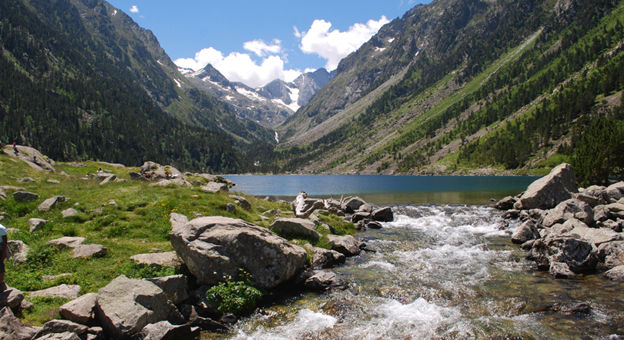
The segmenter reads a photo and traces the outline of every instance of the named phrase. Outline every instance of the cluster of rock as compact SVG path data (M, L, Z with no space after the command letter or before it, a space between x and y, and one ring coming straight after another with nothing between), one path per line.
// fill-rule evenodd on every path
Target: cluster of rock
M235 184L220 176L202 173L193 173L187 172L183 173L171 165L161 165L151 161L146 161L140 168L139 173L133 172L129 173L131 179L151 181L151 186L167 186L171 185L188 186L198 186L203 191L213 193L224 191L228 191Z
M340 216L345 216L350 215L347 220L356 224L357 230L363 230L367 228L378 229L382 227L379 222L388 222L394 220L393 212L390 207L383 207L375 209L374 207L358 197L347 197L340 200L332 199L326 199L308 198L306 192L301 191L296 197L291 206L296 217L303 218L308 218L316 211L322 212L322 211Z
M497 209L506 210L503 216L509 219L519 219L521 223L512 236L512 242L519 244L528 251L527 258L534 261L539 270L547 270L556 278L573 278L580 274L587 274L601 272L610 279L624 281L624 188L624 182L618 182L607 187L601 186L591 186L587 188L577 188L575 175L570 165L565 163L553 169L550 174L533 182L524 193L515 197L506 197L496 204Z
M32 168L38 171L46 171L55 172L55 162L51 159L44 155L36 149L27 146L17 145L15 147L18 151L17 155L11 145L7 145L3 147L4 153L12 157L20 159L26 163Z

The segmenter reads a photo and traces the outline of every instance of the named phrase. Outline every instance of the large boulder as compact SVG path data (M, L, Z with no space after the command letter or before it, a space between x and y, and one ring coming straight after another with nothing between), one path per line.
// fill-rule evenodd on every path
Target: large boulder
M116 339L126 339L142 330L148 324L170 319L179 319L179 313L176 308L167 298L163 290L153 283L144 280L130 279L122 275L120 275L98 291L96 310L96 318L108 334Z
M297 218L276 218L274 222L270 225L269 229L279 235L288 239L305 239L314 242L318 241L321 235L316 231L314 222L305 219Z
M146 280L155 284L163 290L168 299L176 305L184 301L189 297L187 277L181 274L162 277L150 278L146 279Z
M594 222L594 216L592 207L583 201L576 199L568 199L558 204L555 208L548 211L543 219L542 226L545 227L549 227L557 223L562 223L570 219L574 218L583 222L588 225L592 225Z
M190 271L197 279L200 284L213 285L223 280L223 276L237 277L240 268L247 270L252 276L258 288L272 288L292 278L306 265L306 253L303 248L291 244L285 239L271 233L268 229L257 226L239 219L235 219L224 217L214 216L196 218L181 226L172 223L173 229L170 235L171 243Z
M60 298L65 299L73 299L77 298L81 288L79 285L73 285L61 284L61 285L48 288L41 290L29 292L29 298L40 297Z
M513 207L524 209L549 209L555 206L561 202L572 197L572 194L578 192L575 175L570 164L563 163L556 167L547 175L533 182L529 186Z
M88 330L87 326L80 324L67 320L50 320L44 324L42 329L35 335L34 339L40 339L47 335L53 334L66 333L74 334L77 339L82 339L86 338Z
M0 339L15 340L28 340L33 339L34 335L37 333L38 329L32 327L28 327L23 324L21 320L14 315L10 308L4 307L0 309Z
M373 209L372 216L371 214L373 220L378 221L385 222L389 222L393 221L394 217L391 207L384 207L374 210Z
M346 212L347 213L352 213L358 210L362 205L366 204L366 202L362 199L358 197L348 197L343 200L343 201L341 205L342 210Z
M81 244L74 248L71 254L72 258L84 258L101 257L105 256L108 252L108 250L105 246L97 244Z
M334 235L327 235L329 242L332 249L341 253L347 256L354 256L360 254L360 247L361 243L354 238L353 236L349 235L342 236Z
M312 264L313 268L330 268L345 262L346 256L343 254L334 250L332 250L316 247L306 244L305 247L308 251L312 252L313 254Z
M520 225L512 235L511 239L513 243L518 244L522 244L527 241L535 239L541 236L540 235L533 220L528 220L524 222L524 223Z
M19 289L7 287L4 291L0 292L0 308L7 307L13 310L19 310L20 307L24 299L24 295Z
M95 307L97 300L97 293L89 293L83 295L78 298L66 303L59 308L59 311L62 317L68 320L78 323L82 324L87 325L91 324L95 317L94 312Z
M566 264L573 273L591 273L595 270L598 258L594 248L591 243L573 238L559 238L550 242L549 246L550 250L550 262L561 262Z
M54 196L45 200L38 206L38 210L41 212L46 212L50 210L59 203L65 202L66 201L66 197L62 196Z

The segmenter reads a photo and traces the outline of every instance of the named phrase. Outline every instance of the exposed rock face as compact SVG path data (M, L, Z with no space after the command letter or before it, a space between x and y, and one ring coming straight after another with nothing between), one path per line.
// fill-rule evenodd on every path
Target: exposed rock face
M329 243L333 250L337 251L347 256L354 256L360 254L360 243L352 236L348 235L344 236L332 235L328 235Z
M11 254L9 260L16 264L20 264L26 262L30 248L23 241L19 240L8 240L8 249Z
M63 237L49 241L48 244L52 244L58 246L62 248L74 248L82 244L85 240L85 238L81 237L71 237L65 236L67 237Z
M45 323L40 331L35 335L34 339L40 339L48 335L68 333L75 337L79 339L86 338L88 330L87 326L80 324L67 320L52 320ZM66 338L71 335L63 335L62 339ZM49 339L54 337L48 337Z
M46 289L35 291L29 292L29 295L31 298L36 297L50 297L68 299L76 299L81 289L80 285L74 285L60 284L62 285L51 287Z
M27 327L16 317L14 315L10 308L4 307L0 309L0 339L15 340L28 340L32 339L37 332L37 328Z
M72 258L82 258L101 257L105 256L109 250L105 246L97 244L81 244L74 248L72 252Z
M385 207L383 208L377 209L372 212L372 218L376 221L386 222L390 222L393 221L394 217L392 209L389 207Z
M154 253L147 253L134 255L129 259L139 265L153 266L160 267L180 267L183 262L174 250L170 252Z
M19 202L28 202L33 201L39 199L39 195L35 193L23 191L17 191L13 193L14 199Z
M548 175L533 182L527 189L515 205L522 209L548 209L553 207L563 201L572 197L572 194L578 192L575 175L570 164L564 163L554 168Z
M29 227L29 231L32 233L36 231L41 229L47 222L47 220L38 218L32 218L28 220Z
M150 282L144 280L130 279L121 275L99 290L97 298L96 311L96 318L103 327L105 331L116 339L126 339L142 330L147 324L154 323L176 317L177 309L168 300L162 289Z
M281 236L290 239L296 238L297 239L304 239L316 242L320 238L320 234L315 229L315 224L309 220L298 218L276 218L269 228L271 230Z
M214 182L210 182L205 185L200 187L201 190L206 192L213 193L217 193L222 191L226 192L229 191L228 186L227 184L223 183Z
M58 309L62 317L68 320L85 325L91 324L95 317L95 313L94 309L96 304L97 298L97 293L88 293L63 305Z
M41 212L45 212L50 210L59 203L65 202L66 201L66 197L62 196L55 196L45 200L38 206L38 210Z
M174 325L167 321L162 321L155 323L146 325L141 331L141 339L146 340L167 340L190 339L195 338L192 334L191 326L187 324L183 325Z
M366 204L366 202L360 198L358 197L348 197L343 201L341 205L342 209L343 210L347 213L352 213L358 210L362 205Z
M291 244L286 240L273 234L269 230L238 219L222 217L200 217L182 225L172 223L173 229L170 236L173 247L183 260L191 273L197 277L199 283L211 285L220 282L224 275L237 276L240 268L247 270L252 276L255 281L255 285L261 288L272 288L290 279L305 266L306 258L306 251L300 247Z
M175 304L179 304L189 297L187 286L188 287L187 277L181 274L177 275L173 275L164 277L150 278L146 280L155 284L162 289L169 300Z

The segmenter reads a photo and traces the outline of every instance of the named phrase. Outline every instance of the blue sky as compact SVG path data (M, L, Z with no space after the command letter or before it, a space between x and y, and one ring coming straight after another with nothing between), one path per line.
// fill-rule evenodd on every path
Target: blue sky
M368 40L382 25L402 15L417 4L431 2L427 0L318 0L312 1L290 0L265 0L261 1L243 0L218 1L186 0L171 1L159 0L108 0L111 4L128 14L142 27L152 30L167 53L180 66L197 69L209 62L230 80L243 82L252 87L261 86L276 78L290 81L303 72L325 67L330 70L335 69L339 60Z

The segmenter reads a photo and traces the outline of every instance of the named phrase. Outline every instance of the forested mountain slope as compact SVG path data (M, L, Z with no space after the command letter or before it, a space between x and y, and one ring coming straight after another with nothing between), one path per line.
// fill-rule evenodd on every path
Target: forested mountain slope
M320 172L411 173L437 173L479 168L512 169L534 169L573 157L582 133L596 117L611 119L616 126L622 122L622 90L624 86L624 2L612 0L550 0L490 1L468 0L438 0L429 5L417 7L386 26L364 46L341 62L336 77L282 128L289 139L277 155L281 169Z
M243 150L273 140L273 134L255 123L238 119L228 105L199 91L182 76L150 32L141 28L122 12L102 0L18 0L0 2L0 142L31 145L56 159L96 159L135 165L147 160L207 171L240 171L248 169L249 164Z

